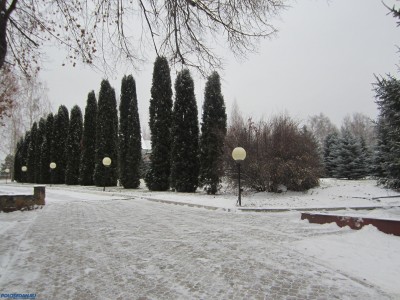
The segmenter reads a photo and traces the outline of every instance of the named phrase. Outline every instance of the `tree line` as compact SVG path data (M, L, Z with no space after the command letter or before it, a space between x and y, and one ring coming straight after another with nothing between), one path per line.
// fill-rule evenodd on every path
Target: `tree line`
M78 106L74 106L70 113L62 104L55 115L51 113L33 126L18 143L14 163L14 179L20 182L50 183L76 185L116 186L118 178L124 188L137 188L140 184L139 178L143 177L149 190L162 191L171 189L181 192L194 192L199 186L211 194L217 193L225 176L234 182L237 175L231 157L232 150L238 146L245 147L249 154L245 163L246 177L243 183L253 189L277 191L278 185L286 185L293 190L305 190L318 184L320 166L317 153L317 146L310 133L303 130L289 119L276 119L273 124L262 127L269 133L264 135L252 124L244 124L239 112L237 116L241 121L233 122L228 129L225 103L222 93L219 73L214 72L208 77L205 88L201 123L199 127L198 111L194 90L194 82L189 71L185 68L177 75L174 86L175 93L174 100L169 66L166 58L158 56L154 65L149 112L150 117L149 122L152 149L148 166L144 175L139 171L142 163L140 124L137 106L136 87L134 78L130 75L122 78L119 114L117 109L115 92L107 80L102 80L98 102L94 91L89 92L84 117ZM106 168L102 162L104 157L110 157L112 164ZM263 172L264 181L256 183L257 172ZM270 173L265 173L265 166L269 166L272 159L274 163ZM50 162L56 163L56 168L50 169ZM306 141L304 145L293 149L293 144L302 145ZM22 165L27 167L26 173L22 171ZM288 149L287 154L281 149ZM257 166L257 171L251 168Z
M254 190L278 192L287 189L301 191L317 186L321 176L348 179L360 179L371 175L388 187L399 188L399 151L398 131L400 127L398 120L399 108L398 103L400 87L399 81L393 77L378 79L375 88L380 115L376 123L361 114L346 117L340 131L323 115L311 117L307 126L303 126L286 115L277 116L268 121L255 121L250 117L246 122L237 107L233 110L229 127L218 73L214 72L209 76L205 87L202 120L199 127L198 112L194 91L194 82L189 71L185 69L178 73L174 86L175 93L174 102L170 69L166 58L158 56L154 65L149 112L152 150L149 163L145 173L141 173L142 155L140 122L137 105L136 86L134 78L130 75L122 78L119 110L117 108L115 92L107 80L102 80L98 102L94 91L89 92L84 117L78 106L74 106L70 113L62 104L55 115L51 113L33 124L31 128L18 143L14 163L14 179L21 182L115 186L118 179L124 188L138 188L143 177L149 190L156 191L175 190L179 192L193 192L201 186L210 194L218 193L223 178L236 182L237 171L231 155L232 150L238 146L244 147L248 154L243 164L243 185ZM111 166L105 167L102 162L104 156L111 159ZM50 170L50 162L56 162L56 168ZM22 165L27 167L26 173L22 171Z
M18 143L14 161L14 180L19 182L46 183L77 185L116 186L118 178L124 188L137 188L140 184L140 167L142 160L141 134L136 92L136 84L134 78L130 75L122 78L119 110L118 114L115 92L107 80L102 80L97 102L94 91L89 92L84 117L79 106L74 106L70 111L62 104L55 115L51 113L33 124L31 128ZM194 192L200 184L208 187L214 194L221 179L223 146L226 129L226 116L224 100L221 91L220 77L216 71L209 76L206 86L203 112L202 133L200 134L197 106L194 91L194 83L190 73L186 68L178 74L175 83L175 102L172 101L172 89L169 65L165 57L158 57L154 64L153 81L151 90L150 111L150 123L152 150L149 169L145 177L146 184L150 190L166 190L172 188L180 192ZM109 167L103 166L102 159L108 157L112 160ZM55 163L55 168L50 168L51 162Z

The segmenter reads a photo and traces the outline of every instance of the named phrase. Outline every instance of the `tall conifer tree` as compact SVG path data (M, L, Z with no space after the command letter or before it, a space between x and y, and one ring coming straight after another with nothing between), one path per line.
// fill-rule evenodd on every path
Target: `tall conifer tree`
M365 176L365 165L363 165L362 156L361 146L359 142L352 136L350 132L346 130L343 132L338 144L337 145L335 150L333 151L335 159L333 160L333 164L336 166L333 172L335 178L340 178L355 179L359 179Z
M120 177L121 183L124 188L137 188L140 184L140 178L139 169L141 161L141 134L138 110L135 81L132 75L123 77L121 87L120 110L119 146L120 150Z
M324 141L323 150L323 159L325 172L325 176L328 177L334 177L334 172L336 168L335 156L335 152L339 143L339 135L335 130L335 132L328 134Z
M198 153L199 151L198 146L199 133L198 118L198 114L194 91L194 83L189 71L185 69L176 76L175 89L176 97L173 110L172 137L172 152L171 185L179 192L195 192L198 185L199 168Z
M41 153L40 160L40 174L39 183L44 183L42 184L50 183L49 170L49 165L50 149L47 138L48 137L44 136L43 141L40 147L40 155Z
M95 160L94 183L98 186L115 186L117 182L117 176L118 156L117 152L118 130L118 115L116 102L115 91L107 80L103 80L101 84L98 103L98 111L96 129L96 156ZM111 165L107 168L103 166L102 161L104 157L109 157L112 161Z
M61 105L58 110L58 113L54 116L53 139L51 149L51 161L56 163L57 166L52 175L53 177L53 183L60 184L65 183L65 172L67 159L66 154L66 142L68 134L69 122L69 113L67 108L63 105Z
M67 158L66 175L65 182L69 185L77 185L79 182L79 174L81 151L82 123L82 115L81 110L79 106L75 105L71 111L71 118L69 123L69 127L67 140L66 145L66 154Z
M41 155L42 153L42 145L45 138L46 128L46 120L42 117L39 122L36 140L36 151L35 156L36 166L37 164L35 171L35 182L38 183L43 183L42 180L42 173L41 175L42 167Z
M28 158L29 146L31 139L31 132L29 131L28 130L25 134L22 144L21 149L21 168L22 170L22 167L27 167ZM27 172L24 172L21 170L21 182L28 182L28 177Z
M88 95L86 108L85 109L84 125L82 139L82 149L80 169L80 178L79 180L81 185L93 185L93 177L95 165L95 158L96 136L97 105L97 102L94 91L91 91Z
M170 157L171 151L171 136L172 114L172 87L170 73L170 69L166 57L157 57L154 65L151 94L149 113L150 118L149 123L151 134L151 145L152 149L150 161L150 169L146 176L146 185L150 190L159 191L169 190L170 184L169 179L170 175L171 163Z
M23 138L21 137L17 144L14 162L14 166L13 179L14 180L18 182L21 182L22 180L21 167L22 169L22 152L23 142Z
M49 165L50 165L51 159L51 147L53 138L54 118L53 114L51 113L47 115L46 121L45 134L43 142L41 148L41 159L40 157L41 163L41 172L40 170L41 176L41 182L44 183L51 183L51 176L50 178L51 173Z
M377 160L380 169L379 172L381 177L380 182L390 188L399 189L400 187L400 133L400 80L390 75L386 78L377 78L377 82L375 86L376 100L380 112L379 117L378 135L379 143L379 148L380 153Z
M200 182L206 189L208 193L215 194L217 191L221 180L220 179L223 175L223 164L224 142L227 129L227 119L224 100L221 90L220 78L217 72L213 72L208 78L205 89L205 94L202 119L200 143Z
M37 168L36 154L37 142L37 137L38 129L37 124L38 123L34 122L31 129L30 134L31 132L30 137L31 137L29 142L27 156L27 182L31 183L35 183L35 171Z

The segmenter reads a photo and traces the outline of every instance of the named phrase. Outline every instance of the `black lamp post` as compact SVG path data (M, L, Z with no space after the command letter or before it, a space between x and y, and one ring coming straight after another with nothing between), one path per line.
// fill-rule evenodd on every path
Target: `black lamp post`
M238 203L240 207L241 205L241 183L240 176L241 172L240 165L241 161L243 161L246 157L246 151L241 147L236 147L232 152L232 156L235 161L236 161L238 168Z
M49 166L50 166L51 172L51 182L50 186L53 184L54 180L54 171L56 167L57 166L55 162L51 162Z
M27 166L23 166L22 165L21 170L23 173L23 177L24 177L23 181L26 182L27 181L26 174L27 170Z
M110 166L112 161L111 158L107 157L104 157L102 161L103 165L104 165L105 169L106 170L107 170L109 166ZM103 181L104 179L104 184L103 191L105 191L106 181L106 171L104 172Z

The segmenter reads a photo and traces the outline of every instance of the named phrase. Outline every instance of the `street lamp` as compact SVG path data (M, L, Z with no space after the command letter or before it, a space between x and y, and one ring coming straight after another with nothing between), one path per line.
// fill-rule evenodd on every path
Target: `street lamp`
M51 162L49 166L50 166L51 172L51 182L50 186L53 184L54 180L54 170L57 166L55 162Z
M103 164L106 169L110 166L112 161L110 157L104 157L102 161ZM103 178L104 184L103 191L105 191L106 181L106 172L104 172L104 174Z
M238 201L240 207L241 205L241 194L240 175L240 162L244 160L246 157L246 151L241 147L236 147L232 152L232 158L236 161L238 168Z
M8 168L5 169L6 177L6 183L7 185L7 181L10 171L10 169Z
M21 172L22 171L24 175L23 174L24 180L25 182L26 180L26 173L28 169L27 166L22 166L21 168Z

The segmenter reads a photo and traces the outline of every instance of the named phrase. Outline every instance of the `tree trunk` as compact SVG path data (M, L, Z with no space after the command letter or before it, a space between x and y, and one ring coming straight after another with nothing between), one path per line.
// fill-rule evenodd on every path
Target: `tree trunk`
M0 69L2 68L4 64L7 51L6 28L7 22L6 16L4 13L4 11L0 11Z
M5 58L7 53L7 23L10 17L11 13L15 10L18 0L13 0L9 6L10 7L6 8L7 1L5 0L0 0L0 69L2 68L5 62Z

